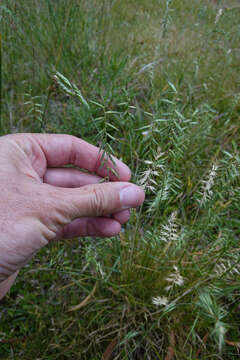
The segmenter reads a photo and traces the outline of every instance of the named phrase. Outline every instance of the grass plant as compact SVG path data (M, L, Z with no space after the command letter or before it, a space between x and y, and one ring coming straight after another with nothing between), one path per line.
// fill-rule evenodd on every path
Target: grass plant
M0 3L2 43L2 104L0 126L2 135L12 132L47 132L72 134L100 146L109 156L116 155L132 168L132 180L145 188L146 200L140 209L132 211L131 219L119 236L111 239L73 239L53 244L43 250L23 269L10 293L0 304L0 359L85 359L89 360L186 359L237 359L240 351L240 217L239 213L240 199L240 52L239 1L183 0L112 0L4 1Z

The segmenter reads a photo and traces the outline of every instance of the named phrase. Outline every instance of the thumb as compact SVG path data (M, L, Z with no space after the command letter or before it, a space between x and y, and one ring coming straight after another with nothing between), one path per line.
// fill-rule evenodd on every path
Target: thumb
M111 183L93 184L85 186L80 188L66 189L67 188L57 189L61 192L61 196L59 197L61 209L59 209L70 221L80 217L92 217L108 215L129 208L135 208L142 204L145 196L143 190L136 185L124 182L109 182Z

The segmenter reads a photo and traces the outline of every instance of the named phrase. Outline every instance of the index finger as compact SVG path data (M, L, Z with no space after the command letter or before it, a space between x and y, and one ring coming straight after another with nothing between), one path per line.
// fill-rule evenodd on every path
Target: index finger
M114 157L103 156L103 152L97 147L85 141L74 136L62 134L29 134L40 147L44 155L47 162L47 167L57 167L71 164L97 174L103 177L109 176L110 180L129 181L132 173L126 164Z

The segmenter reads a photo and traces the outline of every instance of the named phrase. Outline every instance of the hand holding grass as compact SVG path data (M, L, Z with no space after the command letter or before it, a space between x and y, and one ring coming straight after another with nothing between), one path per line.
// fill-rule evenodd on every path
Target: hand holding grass
M16 134L0 137L0 188L1 192L0 221L0 298L4 295L7 283L11 283L10 277L15 278L14 274L42 247L52 241L79 236L113 236L119 233L122 225L129 219L129 208L140 206L144 199L144 193L142 189L128 182L131 176L129 168L119 160L114 159L115 165L109 160L101 167L101 154L98 148L78 138L67 135L39 134ZM110 182L106 183L99 183L108 173L107 168L113 167L115 171L109 174ZM89 171L85 172L72 168L62 168L69 164ZM117 170L118 176L114 175Z

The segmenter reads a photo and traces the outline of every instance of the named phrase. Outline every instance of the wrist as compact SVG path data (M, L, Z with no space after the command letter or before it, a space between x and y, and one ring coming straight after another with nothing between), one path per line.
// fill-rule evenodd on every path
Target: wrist
M0 300L4 297L11 287L15 280L18 274L19 270L17 271L13 274L7 278L7 279L0 283Z

